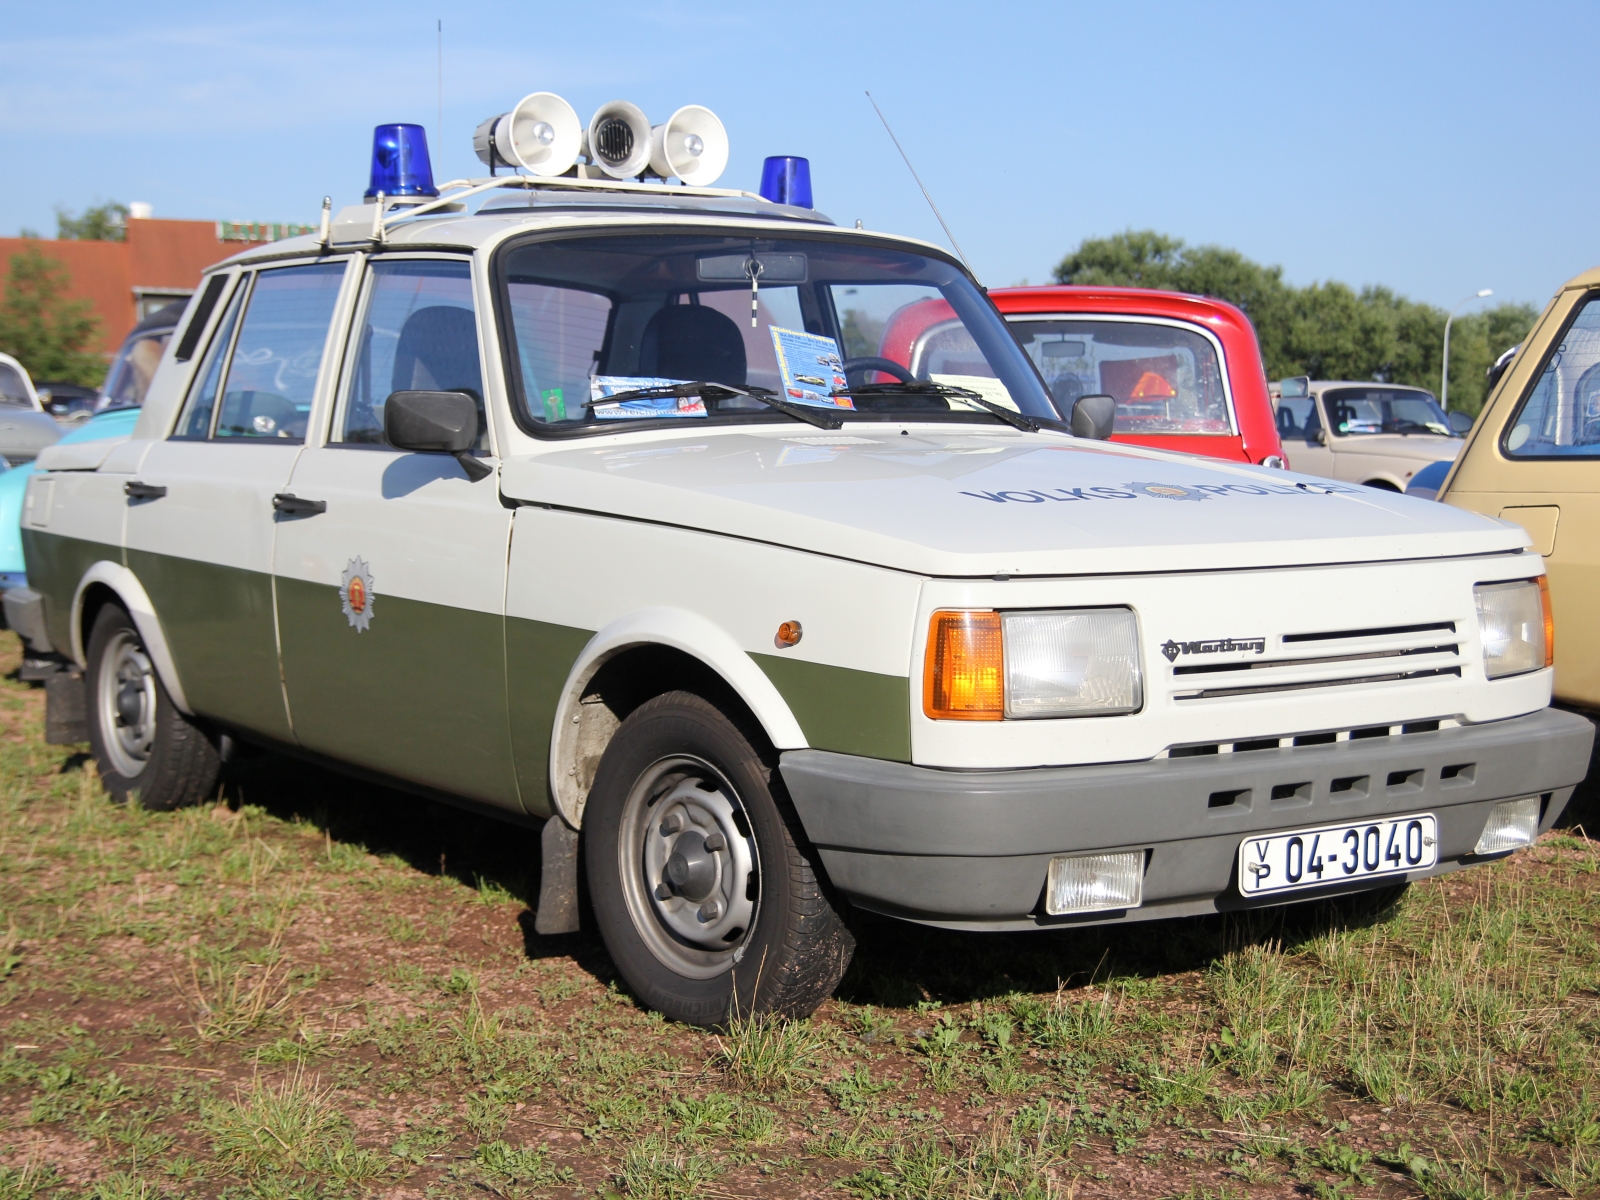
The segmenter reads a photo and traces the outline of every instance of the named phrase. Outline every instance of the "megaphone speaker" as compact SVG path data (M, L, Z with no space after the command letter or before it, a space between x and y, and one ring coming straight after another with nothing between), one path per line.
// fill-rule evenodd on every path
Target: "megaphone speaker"
M663 179L673 175L689 186L705 186L714 182L725 170L729 155L729 141L723 124L711 110L699 105L688 105L677 110L665 124L656 126L651 132L650 168Z
M526 97L511 111L483 122L474 133L474 149L480 159L490 166L502 165L524 168L536 177L560 176L574 165L582 147L583 131L575 110L560 96L547 92L537 92Z
M588 126L584 147L592 162L613 178L622 179L634 177L641 173L649 163L651 150L651 128L643 111L627 101L612 101L596 111Z

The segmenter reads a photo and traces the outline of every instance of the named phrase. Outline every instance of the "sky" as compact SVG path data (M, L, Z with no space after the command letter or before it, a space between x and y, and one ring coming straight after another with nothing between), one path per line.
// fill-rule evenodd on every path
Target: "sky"
M55 231L54 210L112 200L149 202L158 217L314 222L324 194L355 204L366 186L373 125L404 120L427 126L437 180L484 173L469 146L474 126L538 89L565 95L584 121L604 101L629 99L659 123L684 103L706 104L726 123L733 152L719 186L756 189L764 155L797 154L811 159L817 207L840 223L946 241L864 94L875 96L981 280L989 286L1049 282L1052 267L1085 238L1145 227L1282 266L1290 283L1378 284L1446 308L1486 286L1501 300L1542 305L1564 280L1600 261L1600 155L1582 150L1590 60L1600 25L1600 4L1425 3L1117 4L986 2L637 3L316 4L282 0L266 5L73 3L8 7L0 42L0 235ZM442 125L439 110L438 20L443 20Z

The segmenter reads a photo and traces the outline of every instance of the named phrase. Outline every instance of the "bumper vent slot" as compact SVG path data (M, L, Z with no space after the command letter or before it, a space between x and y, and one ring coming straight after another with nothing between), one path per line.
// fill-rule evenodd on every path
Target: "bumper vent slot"
M1391 725L1370 726L1343 730L1327 730L1227 742L1206 743L1171 747L1155 757L1160 758L1183 758L1322 745L1354 740L1409 735L1459 727L1462 723L1453 717ZM1473 764L1463 764L1457 772L1470 777L1473 770ZM1443 778L1453 778L1448 773Z

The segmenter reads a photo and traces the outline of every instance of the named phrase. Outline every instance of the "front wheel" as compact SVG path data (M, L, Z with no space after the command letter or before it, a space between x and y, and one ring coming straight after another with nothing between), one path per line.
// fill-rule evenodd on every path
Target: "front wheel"
M585 856L592 905L618 972L643 1002L674 1019L708 1027L732 1018L762 1014L806 1016L837 986L855 945L831 903L774 766L755 749L755 740L708 701L685 692L658 696L633 712L618 728L599 765L584 817Z
M97 615L89 637L87 678L90 742L104 787L118 803L136 799L146 809L169 810L201 802L213 791L220 771L220 755L210 738L173 705L129 614L117 604L106 604Z

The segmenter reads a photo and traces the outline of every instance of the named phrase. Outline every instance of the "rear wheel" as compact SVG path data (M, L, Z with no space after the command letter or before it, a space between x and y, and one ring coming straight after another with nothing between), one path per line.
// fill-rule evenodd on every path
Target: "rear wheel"
M833 907L770 756L758 753L759 733L743 730L704 698L677 691L646 702L621 724L602 758L584 816L585 855L591 900L600 929L619 972L642 1001L671 1018L708 1027L755 1014L807 1015L831 993L849 962L855 943Z
M205 800L215 786L220 770L220 757L213 741L172 704L130 615L117 604L106 604L97 615L89 637L87 680L90 741L103 784L116 802L135 799L146 809L169 810Z

